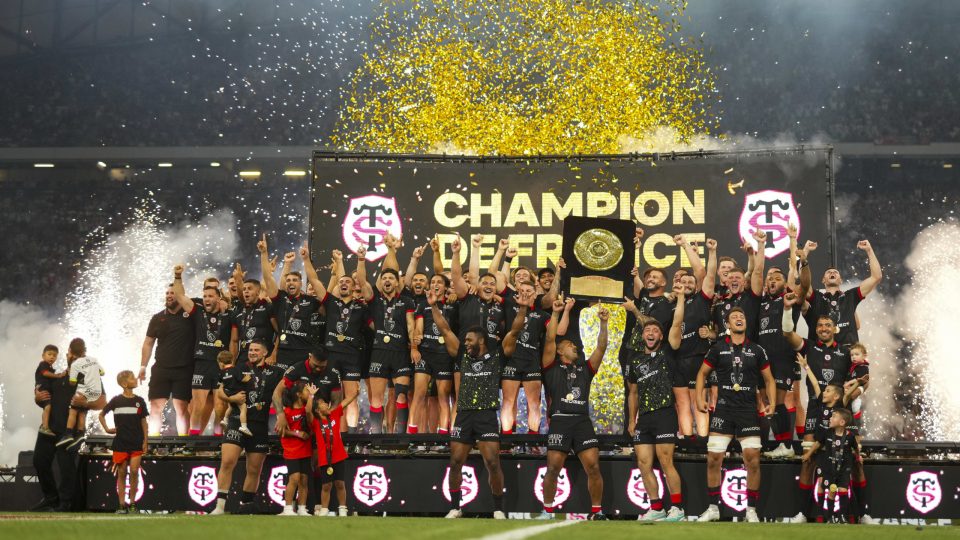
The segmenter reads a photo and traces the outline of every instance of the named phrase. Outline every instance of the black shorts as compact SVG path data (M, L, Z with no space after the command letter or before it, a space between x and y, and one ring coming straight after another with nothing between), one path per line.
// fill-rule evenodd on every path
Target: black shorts
M798 380L799 376L799 366L795 361L793 356L785 356L782 354L770 355L771 372L776 382L776 388L783 390L792 390L794 382ZM763 378L759 379L762 383Z
M473 444L478 441L487 442L500 442L498 415L497 410L461 410L457 412L455 421L450 433L451 442Z
M312 458L306 457L307 458L293 459L284 459L288 470L288 475L297 474L311 475L312 471Z
M339 371L342 381L358 381L365 377L361 359L361 352L349 353L329 351L327 354L329 366Z
M818 425L822 409L822 402L817 398L812 398L807 401L805 423L804 427L806 434L815 434L818 428Z
M501 380L521 381L525 382L530 381L542 381L541 366L540 361L536 359L530 359L518 358L514 356L507 359L501 375Z
M587 449L599 447L599 441L596 435L593 424L589 416L583 415L564 415L556 414L550 417L547 439L547 451L561 451L567 453L572 449L576 455Z
M454 359L444 352L440 353L431 351L426 351L421 353L421 359L415 366L415 372L429 375L432 379L439 380L453 380L453 369Z
M398 351L379 349L375 349L372 355L370 365L370 377L375 378L382 378L393 379L399 377L404 377L412 375L412 365L410 359L409 351Z
M223 435L223 444L232 444L240 447L247 453L267 453L269 449L269 432L267 422L248 422L248 428L254 435L248 436L239 431L240 423L239 416L229 416L228 425Z
M676 409L671 406L662 408L639 415L633 439L633 445L666 444L677 443L678 421Z
M285 371L292 366L307 360L310 351L303 349L285 349L281 347L277 352L277 356L276 365Z
M211 362L206 360L197 359L194 365L194 369L192 379L192 389L208 390L212 390L217 388L221 374L219 364L215 361Z
M343 481L344 477L345 461L341 461L333 464L332 466L328 465L319 466L321 471L321 484L328 484L337 481ZM332 467L332 473L330 470Z
M747 409L733 409L724 407L718 405L715 411L711 414L709 432L714 433L733 436L737 438L760 436L761 432L759 425L759 416L758 412L755 408Z
M703 355L697 355L678 359L674 365L674 369L671 371L672 379L672 386L675 388L687 387L692 389L696 387L696 381L697 375L703 363Z
M148 400L169 398L172 394L173 399L190 401L192 397L191 384L194 370L193 366L171 369L159 367L154 365L151 371L148 387Z
M831 484L835 484L839 488L844 488L850 485L852 477L852 469L849 467L842 467L838 470L834 470L831 466L818 463L818 474L821 478L823 492L828 492ZM825 458L823 461L827 461Z

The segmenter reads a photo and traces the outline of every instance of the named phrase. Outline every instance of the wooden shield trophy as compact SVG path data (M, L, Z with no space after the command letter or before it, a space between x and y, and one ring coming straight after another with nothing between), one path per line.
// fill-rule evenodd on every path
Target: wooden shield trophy
M561 289L569 296L582 300L621 303L632 281L631 270L634 264L633 257L634 251L633 240L637 226L630 220L580 217L572 216L564 219L562 253L566 266L561 275Z

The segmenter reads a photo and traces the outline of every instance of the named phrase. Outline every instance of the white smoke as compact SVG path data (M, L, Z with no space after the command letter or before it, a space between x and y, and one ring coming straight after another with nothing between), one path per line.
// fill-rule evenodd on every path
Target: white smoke
M890 439L903 432L904 421L900 413L896 411L894 396L899 385L900 377L897 362L897 353L901 343L895 334L897 321L895 303L875 289L858 307L857 312L861 325L858 335L860 340L867 347L870 372L869 387L862 399L864 406L864 437L868 439Z
M135 213L135 223L120 233L113 235L86 256L74 291L68 300L66 313L62 321L53 320L35 308L6 302L0 303L0 352L6 360L0 370L0 464L16 464L17 452L32 448L40 421L40 409L32 406L33 371L38 363L43 345L54 342L64 352L69 338L81 337L86 341L89 355L98 359L105 372L103 383L108 397L119 393L115 375L122 370L138 371L141 347L150 316L163 308L165 288L172 279L173 265L186 262L185 286L188 293L198 296L204 277L219 275L213 265L221 265L219 277L225 281L227 266L235 256L238 241L233 212L223 211L194 223L165 227L148 210ZM146 396L146 388L140 388L136 393Z

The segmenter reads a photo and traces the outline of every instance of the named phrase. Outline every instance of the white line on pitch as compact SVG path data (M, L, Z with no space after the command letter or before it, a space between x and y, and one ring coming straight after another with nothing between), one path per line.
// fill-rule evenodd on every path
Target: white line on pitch
M494 534L483 536L477 540L522 540L548 531L554 529L577 524L581 522L580 520L565 520L557 522L530 527Z

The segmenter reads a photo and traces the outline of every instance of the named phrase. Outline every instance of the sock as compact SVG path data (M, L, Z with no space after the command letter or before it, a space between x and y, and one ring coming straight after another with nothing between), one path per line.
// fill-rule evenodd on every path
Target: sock
M241 504L247 504L253 502L255 496L255 492L242 491L241 496Z
M748 489L747 491L748 507L755 508L759 499L759 490L754 490Z
M220 511L224 511L228 493L228 490L219 490L217 496L216 505L216 509Z
M293 511L293 505L291 504L285 504L284 507L284 512L288 511Z
M222 428L219 427L219 424L218 426L214 428L213 436L218 437L222 437L223 435Z
M383 413L383 407L375 407L371 406L369 420L370 420L369 433L374 434L378 434L382 433Z
M439 428L438 430L438 434L443 435L449 435L449 430L445 428Z
M543 506L543 508L544 512L553 514L552 513L554 512L554 508L553 503L549 503L549 504L545 502Z
M201 434L201 430L197 429L190 429L189 434L191 436L198 436Z
M844 494L838 492L836 496L839 497L839 508L836 515L843 521L846 522L850 513L850 498L849 493Z
M591 508L591 513L594 514L601 513L603 508L599 505L592 505Z
M662 511L663 507L663 503L661 499L651 499L650 504L651 510L656 511Z
M406 432L409 415L409 411L407 403L397 403L396 406L397 410L396 419L398 426L398 433L402 433Z
M671 493L671 505L674 506L678 506L682 505L682 493Z
M866 514L869 505L866 499L866 479L852 482L852 494L856 501L855 506L851 500L850 503L850 507L854 514L859 518Z
M796 422L796 408L794 407L787 408L788 415L787 430L785 431L790 432L790 426L795 426Z
M494 508L495 511L503 511L503 496L502 494L498 496L493 496Z
M511 429L504 429L502 430L501 431L501 435L511 435L513 434L513 430Z
M539 434L539 429L528 429L528 434Z
M815 509L813 499L813 485L806 484L801 481L799 484L799 488L801 492L801 509L806 509L804 513L808 518L813 518L816 514L812 511Z
M408 423L406 432L409 434L417 434L418 432L418 426L417 426L413 424L409 424Z
M452 509L459 509L461 500L461 491L459 488L455 490L453 489L450 490L451 506Z
M786 406L782 404L775 406L774 427L775 440L782 442L787 441L792 439L792 435L790 431L789 415Z
M803 440L802 439L805 433L805 426L801 425L796 425L795 428L796 433L799 439Z
M708 486L708 498L709 504L715 505L719 506L721 501L721 490L720 486L712 487Z

